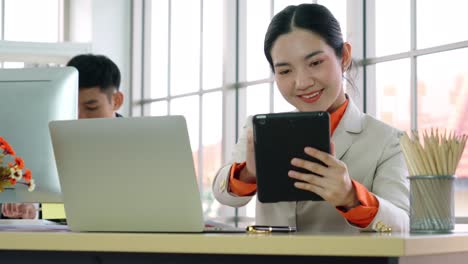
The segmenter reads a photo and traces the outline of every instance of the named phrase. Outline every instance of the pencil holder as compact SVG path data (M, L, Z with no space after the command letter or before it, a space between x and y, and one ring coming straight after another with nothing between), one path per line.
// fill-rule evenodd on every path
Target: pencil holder
M412 176L408 177L410 181L410 232L417 233L450 233L454 228L455 223L454 208L454 176L449 175L447 176Z

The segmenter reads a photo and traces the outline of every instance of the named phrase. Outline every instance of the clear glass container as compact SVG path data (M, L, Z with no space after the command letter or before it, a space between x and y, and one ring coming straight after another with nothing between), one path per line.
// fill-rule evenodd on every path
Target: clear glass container
M455 225L454 202L454 181L455 177L452 175L445 175L443 176L412 176L407 178L410 180L410 232L415 233L449 233L453 230Z

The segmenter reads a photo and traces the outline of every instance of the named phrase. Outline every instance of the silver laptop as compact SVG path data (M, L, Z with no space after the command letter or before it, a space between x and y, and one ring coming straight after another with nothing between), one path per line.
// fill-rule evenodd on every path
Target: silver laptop
M148 117L101 119L87 119L67 121L53 121L49 125L68 224L71 231L136 232L205 232L201 201L196 179L186 122L183 116L165 116L163 117Z

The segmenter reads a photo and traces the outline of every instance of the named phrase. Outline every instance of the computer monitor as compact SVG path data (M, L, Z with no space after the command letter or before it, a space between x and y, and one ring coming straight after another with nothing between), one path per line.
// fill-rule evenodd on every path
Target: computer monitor
M7 140L16 152L16 154L24 159L25 167L31 170L36 186L34 192L29 192L26 186L17 184L13 189L6 189L0 193L0 203L13 202L17 203L28 202L62 202L60 186L49 132L48 123L53 120L66 120L77 119L78 107L78 73L76 69L71 67L64 67L60 68L36 68L14 69L0 69L0 136Z

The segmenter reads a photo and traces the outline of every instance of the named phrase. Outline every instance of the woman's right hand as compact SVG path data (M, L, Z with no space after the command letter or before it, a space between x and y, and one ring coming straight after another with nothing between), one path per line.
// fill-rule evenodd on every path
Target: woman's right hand
M247 183L256 183L257 179L256 178L256 174L255 155L254 148L253 131L250 127L247 131L247 136L246 157L246 165L241 171L239 176L239 180L240 180Z

